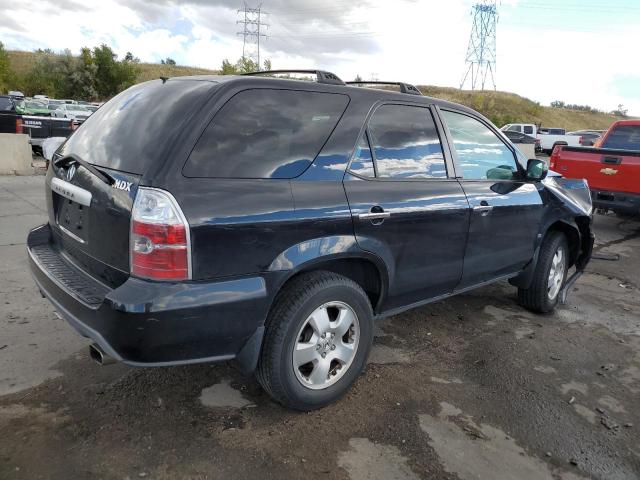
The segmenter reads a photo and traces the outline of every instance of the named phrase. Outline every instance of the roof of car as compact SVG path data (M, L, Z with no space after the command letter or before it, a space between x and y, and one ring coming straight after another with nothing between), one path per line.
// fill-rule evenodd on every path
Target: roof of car
M246 84L247 86L266 85L294 88L303 88L310 90L322 91L336 93L357 94L368 97L373 100L386 100L428 104L434 104L444 108L448 107L478 115L479 113L465 106L437 98L403 93L391 90L358 86L328 84L311 81L276 77L232 75L197 75L191 76L171 77L162 81L206 81L219 84L232 82Z

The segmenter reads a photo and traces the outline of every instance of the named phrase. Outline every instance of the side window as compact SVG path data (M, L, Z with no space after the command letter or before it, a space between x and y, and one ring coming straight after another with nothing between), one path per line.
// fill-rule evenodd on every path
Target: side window
M507 130L510 131L517 132L521 132L521 128L522 129L520 125L510 125Z
M400 105L384 105L377 109L369 123L369 135L378 176L382 178L414 179L435 178L446 178L447 174L442 147L431 112L428 108Z
M0 98L0 110L3 111L11 111L13 108L13 104L9 98Z
M358 175L365 177L375 177L375 173L372 156L366 132L365 132L357 147L350 167L350 171Z
M494 180L512 180L518 171L514 154L490 129L478 120L466 115L443 110L442 114L447 123L462 170L464 179L479 180L487 179Z
M524 127L524 134L528 135L532 135L533 133L533 127L529 125L525 126Z
M239 92L219 110L198 141L182 172L188 177L229 178L293 178L304 172L313 161L337 124L348 104L349 99L346 95L295 90L253 89Z

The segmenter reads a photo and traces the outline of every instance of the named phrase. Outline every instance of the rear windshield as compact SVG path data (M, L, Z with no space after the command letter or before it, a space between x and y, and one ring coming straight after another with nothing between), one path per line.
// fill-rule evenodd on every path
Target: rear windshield
M187 177L244 178L293 178L303 173L313 161L335 127L347 106L349 99L346 95L319 92L267 89L244 90L237 94L223 106L203 133L185 165L183 172Z
M213 83L206 81L180 80L170 80L165 83L159 80L137 85L123 92L105 104L88 118L69 139L64 145L60 153L64 156L74 154L88 162L98 166L142 175L152 163L164 159L183 121L205 101L207 91L212 89Z
M640 125L622 125L614 128L614 130L608 134L602 145L602 148L630 150L640 150Z

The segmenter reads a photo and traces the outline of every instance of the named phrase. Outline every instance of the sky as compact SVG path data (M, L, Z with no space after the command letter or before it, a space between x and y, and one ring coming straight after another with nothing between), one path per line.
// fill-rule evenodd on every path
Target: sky
M362 78L409 82L414 84L459 87L465 70L465 58L472 24L471 7L478 0L262 0L266 36L261 43L261 57L270 59L274 68L318 68L328 70L347 80L359 74ZM640 116L640 64L638 50L640 43L640 0L498 0L496 85L498 90L513 92L548 105L554 99L610 111L622 104L633 115ZM31 50L39 48L69 49L76 54L84 46L110 45L122 58L128 50L145 62L159 62L161 58L172 57L178 64L218 69L223 59L236 60L242 55L242 37L236 34L241 30L239 10L245 5L239 0L0 0L0 39L8 49ZM246 0L250 7L257 7L259 0Z

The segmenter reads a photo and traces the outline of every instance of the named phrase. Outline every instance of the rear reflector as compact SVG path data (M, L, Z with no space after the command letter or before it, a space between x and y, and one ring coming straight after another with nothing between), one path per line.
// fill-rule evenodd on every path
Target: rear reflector
M191 252L189 226L179 206L175 200L169 193L159 189L140 187L137 193L132 213L130 244L131 274L138 277L155 280L186 280L191 279Z

